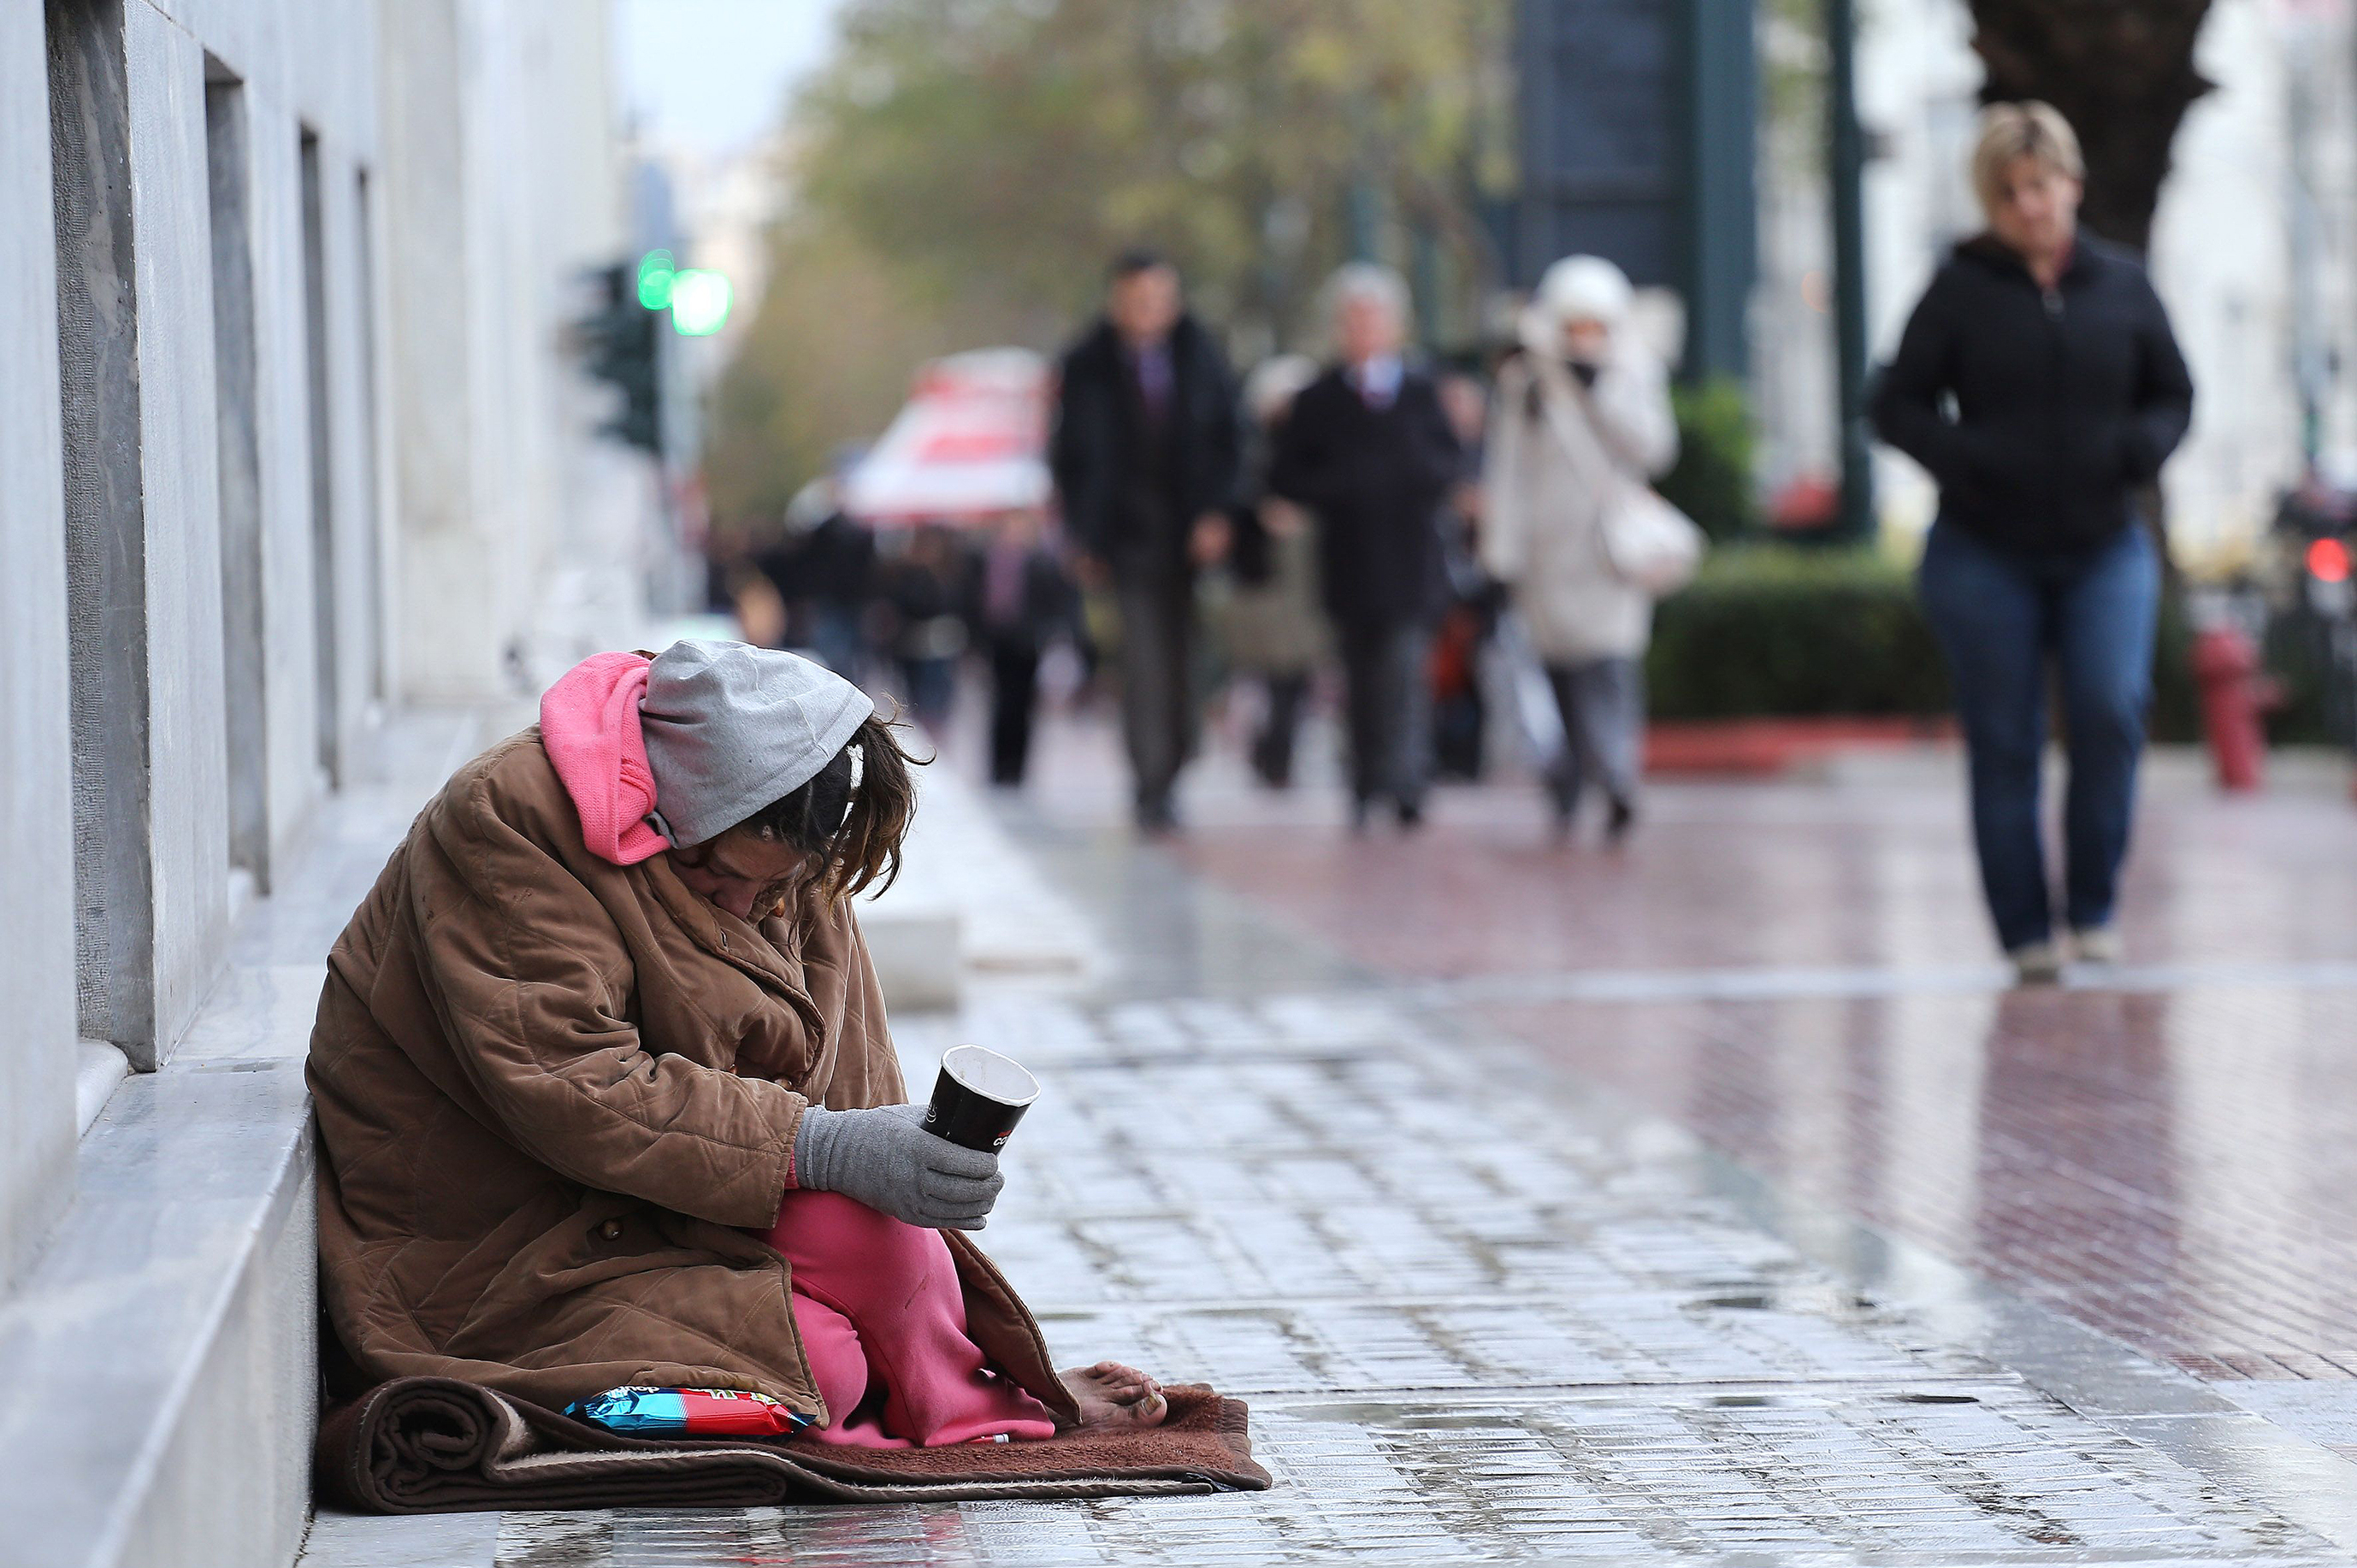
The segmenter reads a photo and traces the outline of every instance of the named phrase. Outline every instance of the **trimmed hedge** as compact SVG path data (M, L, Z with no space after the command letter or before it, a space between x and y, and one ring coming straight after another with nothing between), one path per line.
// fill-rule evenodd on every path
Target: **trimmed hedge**
M1916 604L1910 573L1873 551L1760 545L1715 551L1688 587L1658 606L1647 671L1651 712L1657 718L1684 720L1786 715L1936 715L1949 711L1949 691L1939 650Z
M1952 709L1944 663L1920 609L1910 570L1870 550L1760 544L1715 551L1689 587L1658 606L1647 673L1652 716L1671 721L1819 715L1938 715ZM2276 619L2266 638L2266 663L2281 686L2284 704L2267 716L2268 737L2276 744L2330 742L2328 661L2317 629L2293 615ZM2189 665L2191 632L2182 596L2173 582L2165 592L2157 628L2150 735L2157 741L2184 743L2201 739L2199 696Z
M1657 483L1659 492L1692 518L1715 544L1726 545L1757 532L1760 519L1752 479L1754 435L1748 397L1742 383L1732 377L1717 377L1696 385L1676 384L1670 392L1680 441L1677 462Z

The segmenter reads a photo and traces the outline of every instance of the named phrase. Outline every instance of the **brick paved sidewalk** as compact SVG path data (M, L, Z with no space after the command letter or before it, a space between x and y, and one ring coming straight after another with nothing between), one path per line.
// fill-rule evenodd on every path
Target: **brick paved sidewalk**
M1611 1087L1794 1191L1877 1222L2190 1371L2347 1445L2357 1439L2357 808L2323 780L2254 798L2217 797L2194 757L2165 757L2148 774L2120 914L2130 965L2078 973L2065 991L2011 993L1986 927L1965 832L1959 757L1939 754L1833 782L1668 785L1652 789L1642 829L1625 852L1550 847L1534 789L1444 790L1423 834L1346 838L1330 786L1277 798L1251 789L1224 756L1198 769L1198 828L1174 856L1283 929L1524 1039L1589 1082ZM1101 739L1068 729L1046 814L1063 824L1088 821L1091 775L1111 770Z
M588 1565L790 1560L799 1563L1233 1563L1330 1561L2333 1562L2357 1552L2357 1468L2170 1369L1729 1168L1672 1122L1599 1096L1441 991L1370 988L1367 974L1154 850L1050 815L1027 835L1117 954L1102 992L1080 997L1001 993L952 1019L899 1021L914 1083L928 1080L930 1055L960 1037L1002 1046L1039 1069L1051 1091L1009 1146L1009 1193L985 1238L1070 1359L1127 1356L1173 1379L1205 1378L1252 1402L1258 1450L1279 1481L1269 1494L1059 1505L476 1516L440 1520L324 1520L306 1563Z
M901 1031L920 1082L930 1053L960 1037L1020 1051L1052 1086L1009 1152L1014 1181L985 1240L1032 1300L1063 1356L1131 1358L1177 1379L1205 1378L1252 1401L1258 1451L1279 1482L1269 1494L1059 1505L486 1516L452 1521L328 1521L307 1561L316 1567L395 1561L437 1536L471 1539L482 1563L557 1564L736 1563L771 1552L799 1562L1085 1563L1545 1559L1774 1561L1797 1553L1847 1561L2331 1560L2357 1520L2299 1495L2343 1466L2224 1408L2179 1412L2158 1443L2152 1390L2106 1417L2083 1413L1926 1323L1866 1299L1749 1222L1686 1143L1659 1123L1613 1122L1510 1079L1513 1052L1470 1048L1389 1006L1308 998L1254 1005L1168 1000L1094 1009L1015 999ZM2209 1449L2240 1450L2231 1484L2201 1463ZM2104 1351L2081 1348L2081 1374L2101 1379Z

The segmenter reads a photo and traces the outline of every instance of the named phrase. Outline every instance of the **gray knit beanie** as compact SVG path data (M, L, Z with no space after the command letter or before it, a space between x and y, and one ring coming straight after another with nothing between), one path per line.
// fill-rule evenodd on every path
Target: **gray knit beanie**
M873 703L856 686L817 663L793 654L730 642L683 640L653 659L640 711L645 746L655 787L657 813L673 843L691 846L716 836L809 781L831 761L873 712Z

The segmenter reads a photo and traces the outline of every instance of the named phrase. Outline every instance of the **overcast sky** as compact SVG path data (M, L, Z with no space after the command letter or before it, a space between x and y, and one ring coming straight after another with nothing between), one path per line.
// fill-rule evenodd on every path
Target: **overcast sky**
M710 156L739 150L775 123L789 86L825 57L840 0L616 0L618 62L627 105L650 140Z

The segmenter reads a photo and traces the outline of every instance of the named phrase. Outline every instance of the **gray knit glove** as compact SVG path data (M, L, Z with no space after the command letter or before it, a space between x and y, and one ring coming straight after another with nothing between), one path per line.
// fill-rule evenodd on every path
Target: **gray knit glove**
M981 1230L1004 1184L996 1155L955 1144L920 1129L926 1107L902 1104L840 1112L811 1106L804 1112L794 1144L795 1180L800 1188L837 1192L908 1224L928 1229Z

